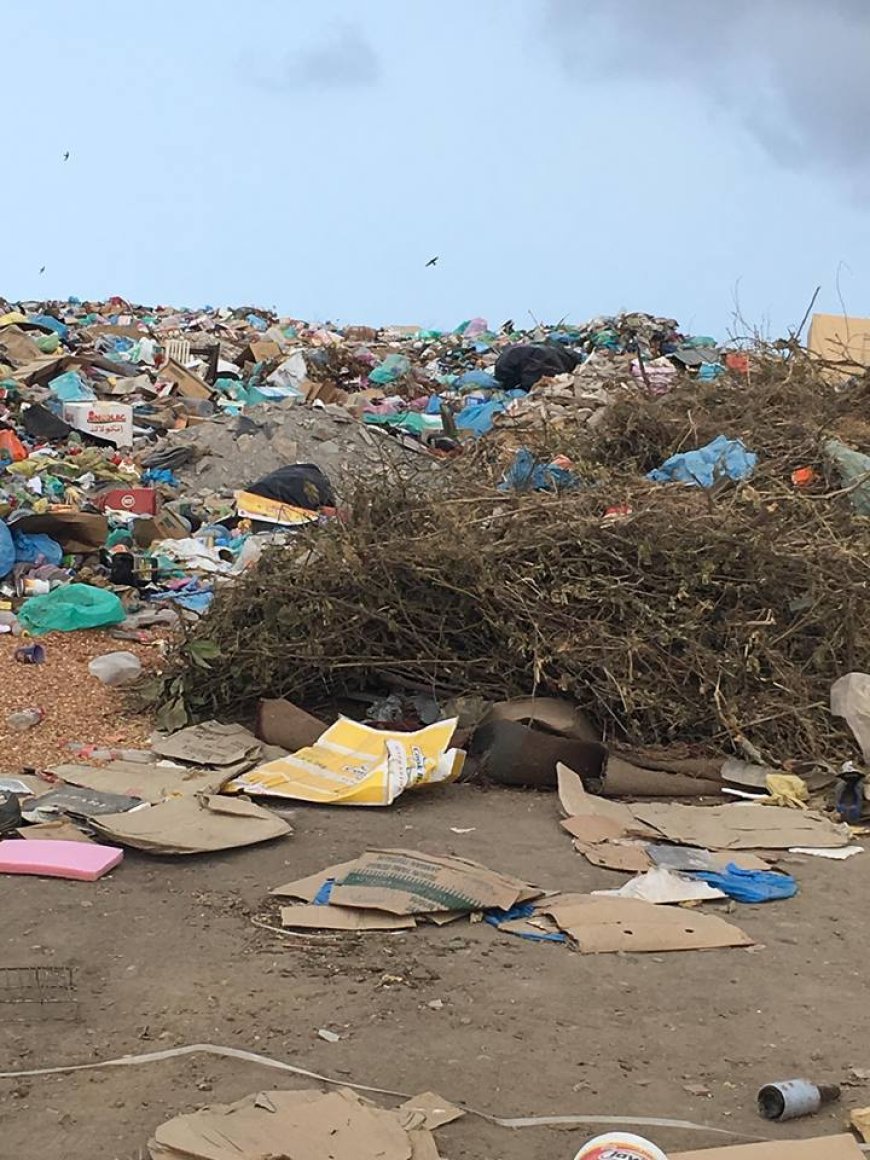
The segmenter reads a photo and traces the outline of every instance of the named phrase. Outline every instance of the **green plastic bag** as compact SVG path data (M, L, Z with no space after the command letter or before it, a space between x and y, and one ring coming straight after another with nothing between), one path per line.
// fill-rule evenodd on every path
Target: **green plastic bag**
M124 620L126 615L121 601L114 593L87 584L71 583L55 589L47 594L33 597L25 601L18 613L18 621L32 636L40 635L52 631L69 631L95 628L117 624Z

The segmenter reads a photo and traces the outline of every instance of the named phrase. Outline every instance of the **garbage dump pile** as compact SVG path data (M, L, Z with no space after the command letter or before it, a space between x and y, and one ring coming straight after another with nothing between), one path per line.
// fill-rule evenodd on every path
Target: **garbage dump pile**
M471 693L494 700L534 693L567 695L585 710L602 738L630 744L695 743L721 751L744 750L746 737L776 760L823 752L837 725L826 709L830 683L859 664L867 646L868 387L862 373L848 375L791 344L749 351L723 349L711 337L683 335L675 321L638 313L524 331L474 318L451 331L311 324L259 310L144 308L116 298L106 302L0 303L0 630L32 634L96 627L134 633L152 617L190 622L149 694L163 706L162 724L177 728L189 720L245 718L264 695L315 705L386 682L405 682L442 700Z

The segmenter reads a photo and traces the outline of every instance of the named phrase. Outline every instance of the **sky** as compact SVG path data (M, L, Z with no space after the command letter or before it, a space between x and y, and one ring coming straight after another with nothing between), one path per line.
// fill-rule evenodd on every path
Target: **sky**
M450 327L474 315L524 325L640 309L677 319L685 331L722 337L755 329L774 338L799 324L817 285L819 310L870 315L870 3L863 0L487 0L127 0L43 0L37 5L3 5L5 141L0 169L0 294L10 299L121 296L135 302L184 306L257 304L297 318Z

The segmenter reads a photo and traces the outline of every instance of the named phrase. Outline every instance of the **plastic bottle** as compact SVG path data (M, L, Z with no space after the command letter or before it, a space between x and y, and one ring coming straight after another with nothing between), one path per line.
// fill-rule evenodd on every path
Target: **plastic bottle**
M6 717L6 724L10 729L21 732L26 730L40 723L43 719L45 715L44 710L36 707L10 712Z

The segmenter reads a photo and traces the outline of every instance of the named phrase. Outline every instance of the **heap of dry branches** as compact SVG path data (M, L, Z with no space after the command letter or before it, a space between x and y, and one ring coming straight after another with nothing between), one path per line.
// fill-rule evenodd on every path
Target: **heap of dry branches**
M372 685L386 672L427 689L502 697L539 691L571 696L612 738L650 745L680 739L727 750L742 735L776 761L829 755L837 728L828 711L829 684L844 672L866 665L870 647L870 525L854 515L838 480L826 475L818 444L824 435L858 431L868 395L862 384L837 392L823 383L809 364L769 359L756 366L749 385L738 379L683 386L663 399L630 398L614 407L593 437L585 431L548 432L549 453L568 450L580 461L587 486L565 494L502 495L481 478L481 456L453 469L427 496L409 492L399 479L357 484L350 497L347 521L308 534L290 550L273 550L235 586L223 589L194 635L209 642L209 667L188 665L190 640L179 646L170 675L192 716L239 717L262 696L285 696L306 704ZM740 438L761 457L753 479L709 491L647 482L642 473L676 450L698 446L720 432ZM807 490L794 487L790 472L801 466L816 466L819 480ZM615 505L628 514L604 516Z

